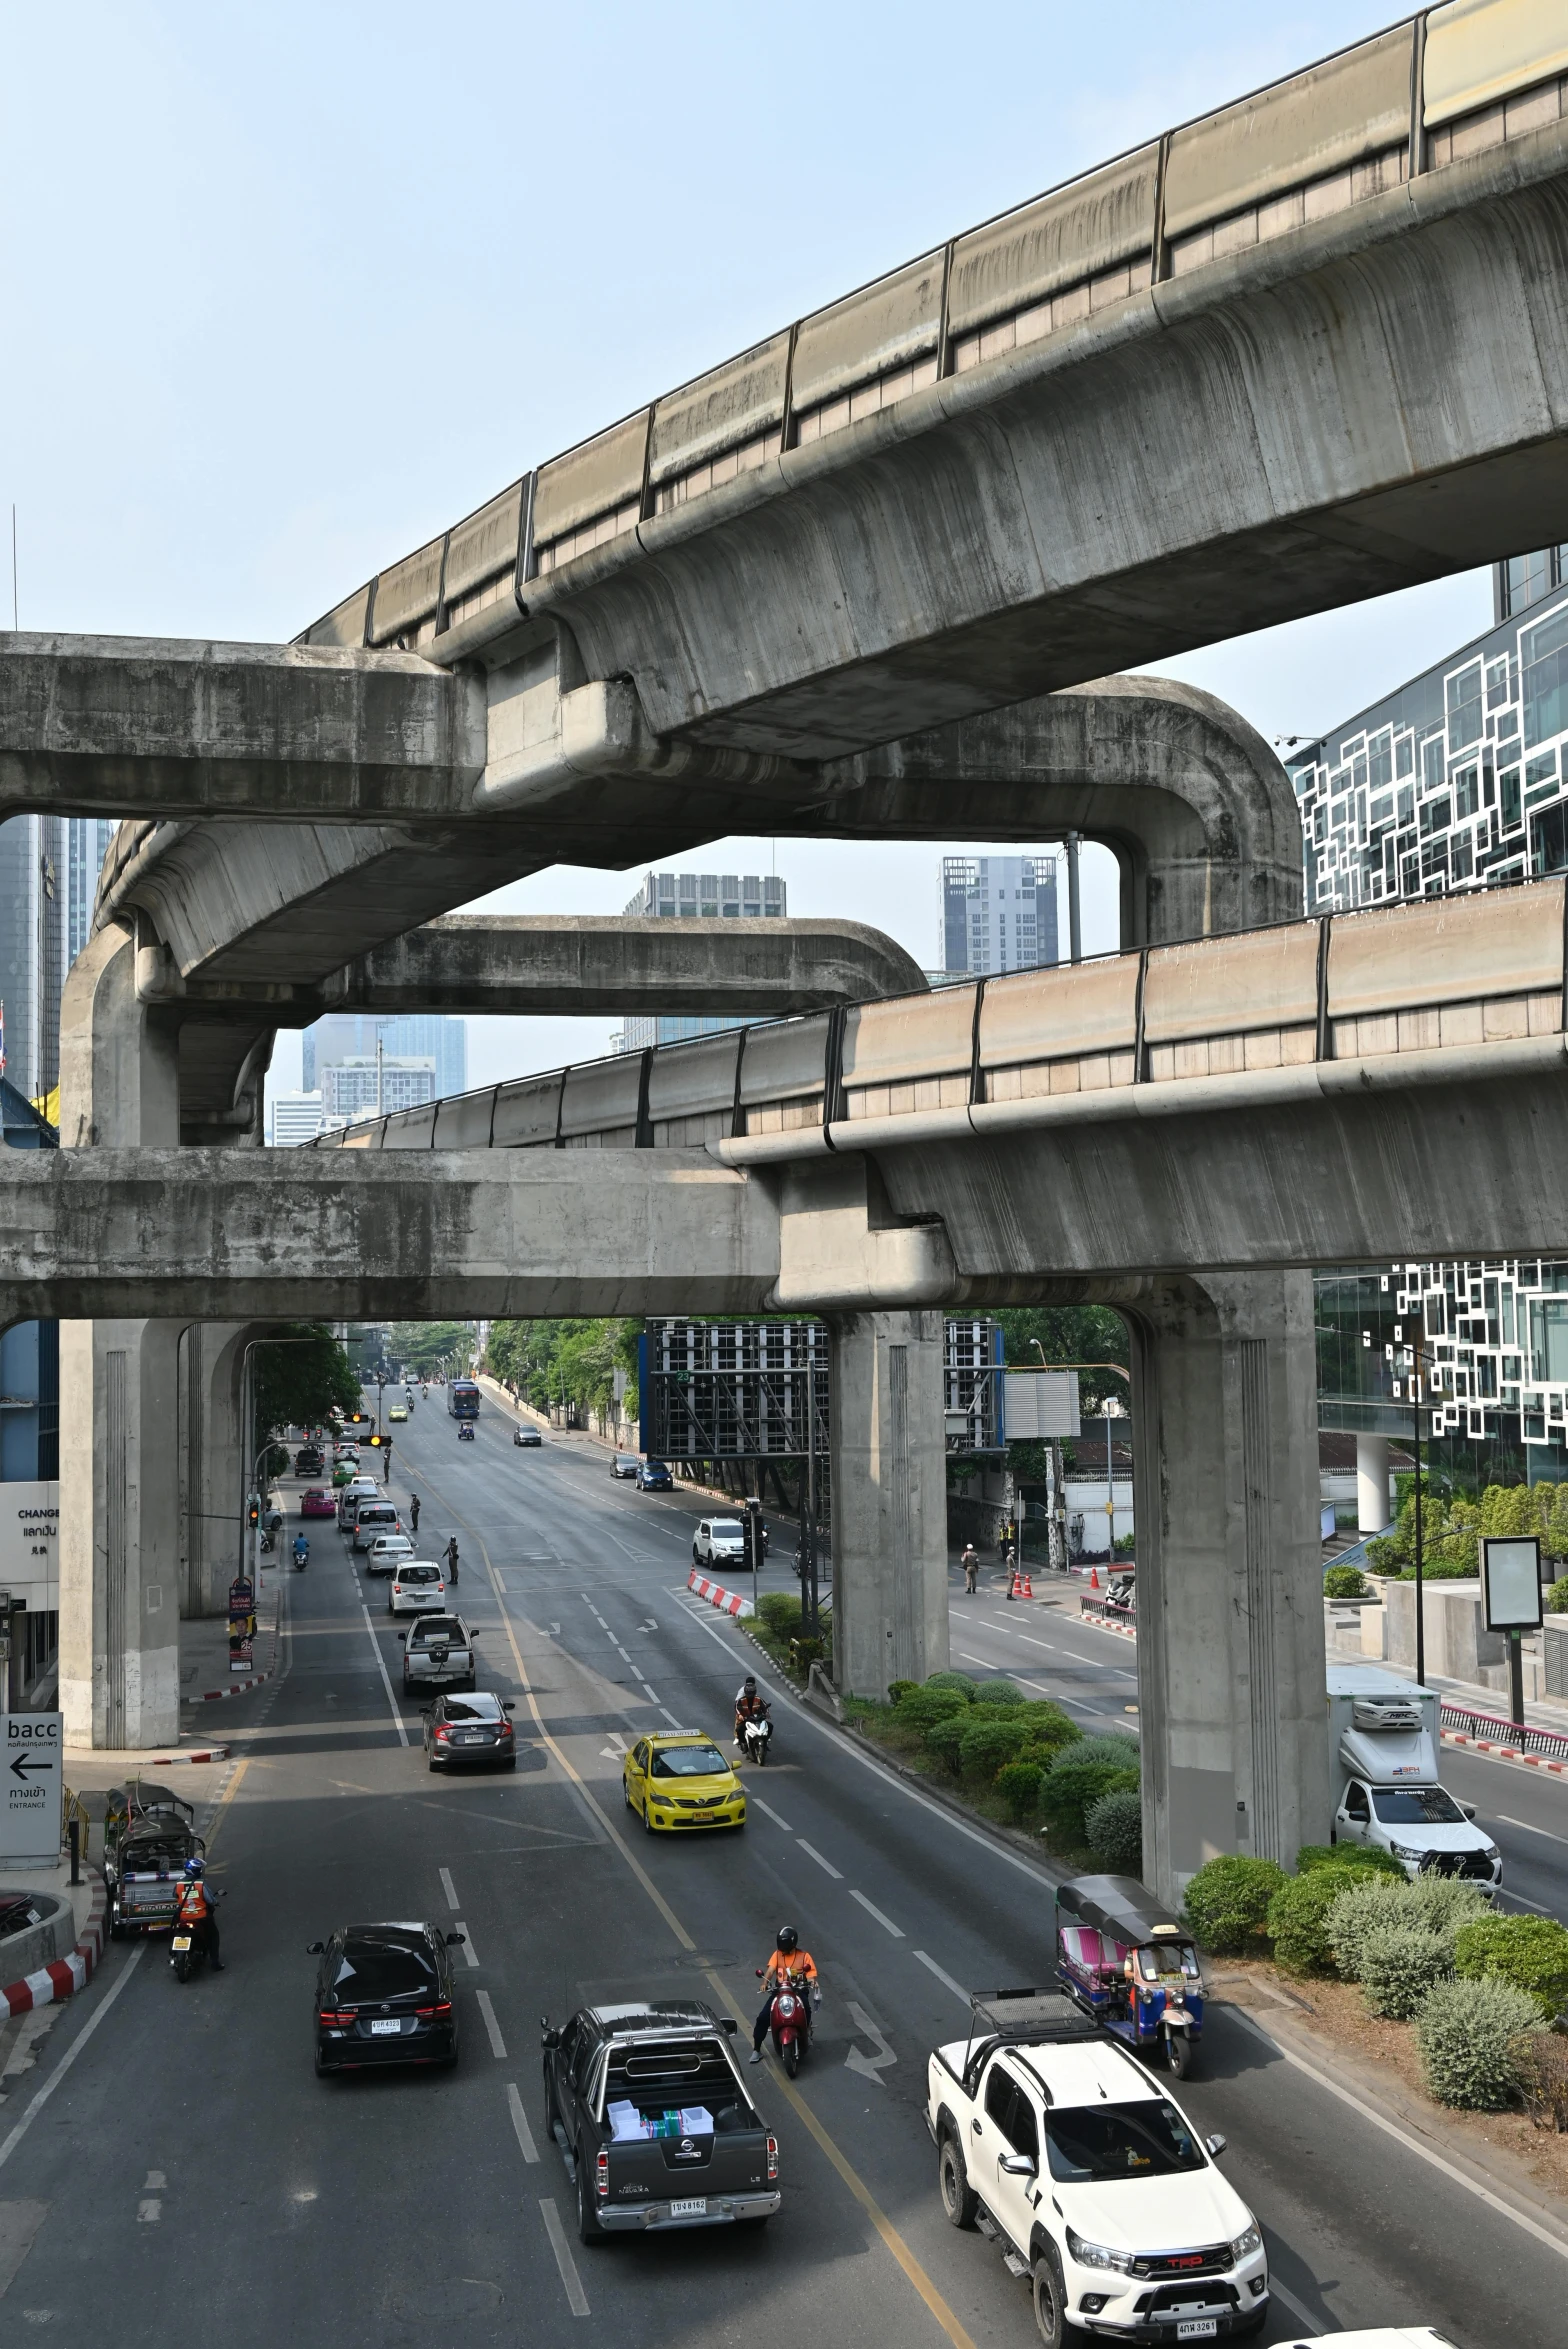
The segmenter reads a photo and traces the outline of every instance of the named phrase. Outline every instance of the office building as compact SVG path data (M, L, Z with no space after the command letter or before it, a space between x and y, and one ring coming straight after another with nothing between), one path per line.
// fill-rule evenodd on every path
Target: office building
M700 874L650 871L624 911L628 917L705 919L786 918L787 909L786 884L776 876ZM631 1051L727 1030L746 1023L731 1015L629 1015L622 1034L612 1040L612 1050Z
M1499 885L1568 869L1568 547L1554 547L1495 566L1493 627L1317 741L1296 746L1287 759L1302 815L1308 912L1410 900ZM1460 1264L1423 1263L1319 1273L1317 1284L1320 1425L1361 1434L1407 1434L1412 1426L1415 1338L1420 1337L1429 1433L1467 1476L1556 1480L1568 1472L1568 1264L1513 1258Z
M942 859L940 957L944 972L986 976L1058 962L1056 858L1045 855L1012 857L953 856Z
M330 1109L332 1090L325 1073L333 1066L367 1060L374 1064L378 1041L388 1061L428 1061L435 1072L434 1095L421 1093L419 1100L463 1092L467 1087L466 1024L461 1018L433 1014L387 1017L364 1013L330 1013L302 1034L302 1090L321 1090Z
M58 1082L60 1005L66 973L90 934L98 874L114 825L99 821L28 814L0 823L0 1002L4 1015L6 1072L10 1082L28 1099L44 1099Z
M397 1056L385 1053L353 1057L327 1064L321 1071L320 1097L323 1109L323 1124L410 1109L439 1098L443 1092L435 1059L428 1056Z
M322 1091L318 1088L311 1091L282 1092L273 1095L270 1105L271 1132L268 1139L273 1147L296 1147L315 1139L324 1128L324 1108Z

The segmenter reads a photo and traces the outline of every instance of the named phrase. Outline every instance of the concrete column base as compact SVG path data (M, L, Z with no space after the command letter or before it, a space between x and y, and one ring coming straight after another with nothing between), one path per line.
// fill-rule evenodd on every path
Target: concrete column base
M226 1613L228 1586L241 1567L241 1521L245 1473L241 1383L244 1346L265 1325L217 1323L191 1325L185 1337L182 1428L183 1516L181 1615L199 1619Z
M1329 1801L1312 1281L1307 1273L1212 1275L1160 1285L1154 1301L1129 1314L1133 1337L1140 1710L1143 1756L1144 1876L1159 1896L1174 1905L1195 1869L1220 1853L1252 1853L1290 1864L1300 1844L1327 1840Z
M831 1477L834 1595L834 1678L839 1691L883 1699L892 1679L922 1680L949 1663L945 1449L943 1411L943 1313L934 1310L829 1316L832 1348L832 1438Z
M114 1749L167 1747L179 1736L178 1324L156 1320L61 1324L60 1696L67 1745Z

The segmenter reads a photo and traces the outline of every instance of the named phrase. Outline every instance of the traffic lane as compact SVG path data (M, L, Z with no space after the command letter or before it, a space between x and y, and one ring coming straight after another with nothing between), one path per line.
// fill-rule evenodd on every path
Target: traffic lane
M840 1869L838 1883L802 1865L788 1831L770 1839L745 1831L803 1926L830 1988L822 2039L811 2060L811 2093L945 2289L959 2290L946 2263L953 2256L934 2202L932 2159L921 2113L924 2055L930 2046L962 2033L967 2019L964 1985L1038 1978L1036 1920L1026 1907L1003 1942L968 1931L969 1963L960 1955L952 1893L933 1894L930 1864L878 1884L889 1920L906 1926L902 1940L889 1946L877 1920L853 1912L854 1875L870 1873L851 1826L810 1809L811 1771L789 1779L771 1769L745 1774L754 1801L762 1787L789 1807L789 1829L809 1825L817 1853ZM1248 2112L1227 2111L1238 2157L1228 2165L1257 2207L1282 2265L1281 2281L1311 2318L1334 2322L1325 2304L1314 2300L1313 2277L1342 2272L1339 2205L1252 2192L1254 2140L1265 2143L1282 2090L1272 2082ZM660 1883L671 1890L711 1857L712 1848L660 1844L655 1845ZM979 2253L974 2282L989 2320L1007 2307L1010 2294L992 2256ZM915 1949L944 1953L953 1978L944 1986L912 1958ZM1384 2304L1356 2288L1340 2298L1364 2322ZM883 2076L881 2096L845 2060L851 2047ZM881 2029L878 2035L834 2025L834 2006L854 2024L853 2005ZM1274 2338L1300 2332L1298 2316L1283 2308L1274 2325ZM725 1880L737 1901L745 1896L738 1870ZM1359 2270L1372 2271L1371 2253L1362 2254ZM844 1781L834 1780L828 1794L841 1794Z
M111 1965L136 1957L137 1969L99 2038L27 2137L29 2189L51 2206L18 2285L24 2308L135 2341L163 2338L168 2309L199 2275L205 2325L229 2342L274 2342L287 2326L313 2338L366 2338L366 2310L376 2311L373 2338L411 2340L438 2312L432 2287L466 2274L518 2307L562 2292L547 2237L518 2228L515 2195L478 2166L430 2257L429 2165L433 2130L453 2129L456 2141L495 2144L507 2126L506 2104L470 2057L479 2017L463 2014L470 2045L457 2076L394 2074L361 2083L317 2083L310 2068L314 1962L303 1947L346 1914L438 1914L437 1870L401 1803L410 1759L396 1746L356 1758L357 1801L325 1788L320 1760L251 1761L213 1836L215 1880L234 1886L223 1912L227 1967L182 1989L170 1980L164 1943L112 1954ZM485 2316L482 2292L463 2310L472 2339L513 2340L516 2324ZM308 1726L311 1691L291 1675L278 1702ZM438 1849L450 1859L454 1830L440 1821Z

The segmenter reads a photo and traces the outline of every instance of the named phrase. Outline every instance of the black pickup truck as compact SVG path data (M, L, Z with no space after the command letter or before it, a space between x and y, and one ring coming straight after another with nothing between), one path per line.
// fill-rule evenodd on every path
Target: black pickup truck
M576 2193L578 2233L584 2244L599 2244L611 2233L665 2231L726 2224L760 2226L780 2208L778 2144L752 2104L730 2045L735 2026L694 2001L583 2008L559 2030L545 2021L542 2037L546 2126L571 2171Z

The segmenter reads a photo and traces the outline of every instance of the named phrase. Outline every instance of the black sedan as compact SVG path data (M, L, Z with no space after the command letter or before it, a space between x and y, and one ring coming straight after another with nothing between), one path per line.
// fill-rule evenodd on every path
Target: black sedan
M308 1953L320 1956L316 1991L315 2067L317 2074L389 2064L456 2064L459 2043L449 1948L463 1941L462 1931L440 1932L434 1925L417 1923L363 1923L339 1928L328 1942L312 1944Z
M424 1751L431 1771L479 1764L516 1768L516 1742L510 1715L514 1707L487 1690L441 1696L424 1714Z

